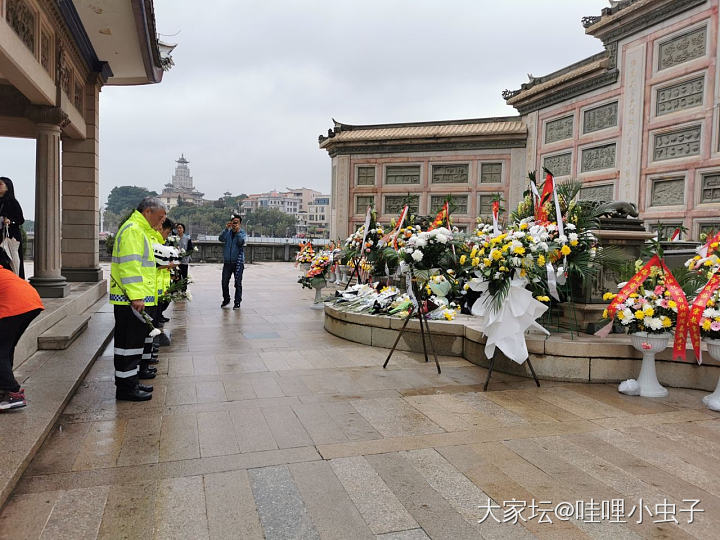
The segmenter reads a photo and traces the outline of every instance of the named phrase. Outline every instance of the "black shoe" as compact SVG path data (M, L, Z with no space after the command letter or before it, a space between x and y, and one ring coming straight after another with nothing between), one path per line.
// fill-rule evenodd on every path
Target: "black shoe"
M155 373L157 372L157 368L156 367L146 366L145 368L141 368L140 371L147 371Z
M232 309L235 310L241 309L239 308L241 307L240 303L236 303L234 304Z
M160 319L163 322L169 322L170 320L171 319L164 316L161 316Z
M152 393L154 389L155 388L151 385L138 384L138 389L141 391L149 393Z
M116 389L116 400L129 401L147 401L152 399L152 394L141 390L138 386L134 390L124 390Z
M146 362L148 362L148 364L157 364L159 363L159 359L157 358L152 358Z
M152 379L156 377L156 371L144 370L138 373L138 378L141 379Z
M228 298L227 300L223 300L222 305L221 303L221 308L223 308L229 305L230 301Z

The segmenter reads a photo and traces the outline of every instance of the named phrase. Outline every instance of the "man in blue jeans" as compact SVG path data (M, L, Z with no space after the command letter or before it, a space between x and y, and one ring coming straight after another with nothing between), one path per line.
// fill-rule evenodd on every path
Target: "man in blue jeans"
M246 234L240 227L242 221L242 217L237 215L233 215L231 220L226 225L226 229L219 235L219 241L224 243L223 254L222 287L223 301L220 308L223 308L230 303L229 283L232 274L234 277L235 292L233 310L239 309L242 299L242 279L244 268L244 247L246 238Z

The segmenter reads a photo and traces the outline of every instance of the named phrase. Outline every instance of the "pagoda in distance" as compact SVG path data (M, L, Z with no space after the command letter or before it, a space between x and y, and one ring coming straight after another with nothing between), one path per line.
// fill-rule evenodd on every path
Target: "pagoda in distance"
M166 184L159 198L170 208L178 206L180 201L197 205L201 205L205 202L203 198L204 193L200 192L195 189L188 165L189 161L181 154L180 158L176 161L177 165L171 183Z

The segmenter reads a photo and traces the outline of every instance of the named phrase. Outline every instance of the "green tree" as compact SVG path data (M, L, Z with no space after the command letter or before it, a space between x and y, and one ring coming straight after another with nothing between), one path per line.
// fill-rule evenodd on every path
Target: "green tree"
M133 186L115 186L110 193L106 206L108 211L118 215L123 215L129 210L134 209L143 198L150 196L155 196L159 195L155 191L151 191L143 187Z
M283 212L274 208L272 209L260 208L247 215L244 221L244 225L249 234L255 234L280 237L295 234L296 221L294 216Z

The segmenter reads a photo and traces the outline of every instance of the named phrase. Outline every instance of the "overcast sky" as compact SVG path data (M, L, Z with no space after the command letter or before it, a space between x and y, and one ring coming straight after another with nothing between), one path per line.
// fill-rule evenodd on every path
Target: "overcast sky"
M609 3L605 0L380 0L209 0L201 5L192 0L155 0L157 27L163 41L179 43L173 55L176 64L159 85L139 87L105 87L101 93L100 144L101 202L115 185L138 185L159 191L169 181L180 153L186 154L196 187L212 200L227 191L237 194L304 186L330 192L330 161L326 152L318 149L317 137L331 126L331 116L344 123L361 124L470 118L517 114L499 95L504 88L517 89L529 73L541 76L602 50L601 42L585 34L579 19L585 15L596 15ZM34 216L34 141L0 138L0 175L12 177L27 216Z

